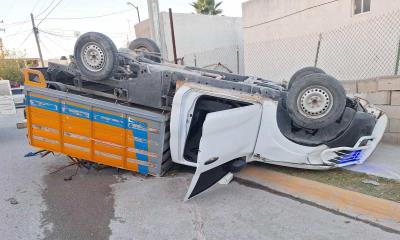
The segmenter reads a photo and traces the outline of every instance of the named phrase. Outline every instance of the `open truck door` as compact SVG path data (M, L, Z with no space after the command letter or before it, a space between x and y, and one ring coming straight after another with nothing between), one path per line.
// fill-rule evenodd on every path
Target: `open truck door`
M247 159L252 156L257 139L260 124L262 109L261 105L257 104L250 105L216 112L208 113L204 122L202 129L202 134L199 145L197 161L197 168L192 180L185 198L187 200L199 194L215 184L227 174L232 171L232 164L236 159L243 158Z

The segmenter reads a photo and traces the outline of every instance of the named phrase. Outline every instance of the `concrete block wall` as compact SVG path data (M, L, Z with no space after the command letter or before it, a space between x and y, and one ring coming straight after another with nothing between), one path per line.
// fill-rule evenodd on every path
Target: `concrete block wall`
M341 81L346 91L349 96L358 96L367 100L382 110L388 115L389 121L382 142L400 145L400 76L386 76L368 79L349 81Z

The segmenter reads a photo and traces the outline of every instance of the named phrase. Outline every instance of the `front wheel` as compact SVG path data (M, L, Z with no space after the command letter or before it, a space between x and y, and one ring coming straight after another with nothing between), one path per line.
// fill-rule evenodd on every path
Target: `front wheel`
M290 117L298 126L311 129L319 129L329 125L340 119L346 106L346 96L345 91L340 82L331 76L321 73L314 73L297 80L294 82L288 92L286 103L287 110Z

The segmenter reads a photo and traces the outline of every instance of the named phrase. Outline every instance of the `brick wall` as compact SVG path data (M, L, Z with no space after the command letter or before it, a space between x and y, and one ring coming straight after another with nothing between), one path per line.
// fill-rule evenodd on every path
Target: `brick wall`
M362 98L367 99L368 101L384 111L388 116L389 120L386 131L382 140L383 142L400 145L400 76L387 76L370 79L368 79L353 81L341 81L346 91L349 96L358 96Z

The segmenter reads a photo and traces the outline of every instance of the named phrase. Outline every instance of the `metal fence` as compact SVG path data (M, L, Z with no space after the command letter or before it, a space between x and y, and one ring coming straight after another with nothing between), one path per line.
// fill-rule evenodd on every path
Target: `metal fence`
M194 65L200 67L222 65L234 72L257 76L276 81L287 81L296 70L306 66L317 66L341 80L354 80L370 78L386 75L395 75L400 74L400 10L341 27L335 30L303 36L252 43L241 46L232 46L184 55L184 61L185 65Z
M316 52L316 48L318 44L318 38L313 35L299 37L275 40L271 41L247 44L245 47L245 73L251 75L262 77L266 79L277 81L287 80L295 71L305 66L313 66L315 62Z
M243 44L239 45L233 45L225 47L220 48L216 48L211 50L187 54L183 56L183 64L186 65L222 71L226 72L244 74L244 63Z
M317 59L317 66L336 76L340 79L347 80L351 80L369 78L385 75L396 75L399 73L400 35L400 12L398 11L386 15L348 26L337 30L322 34L321 45Z

